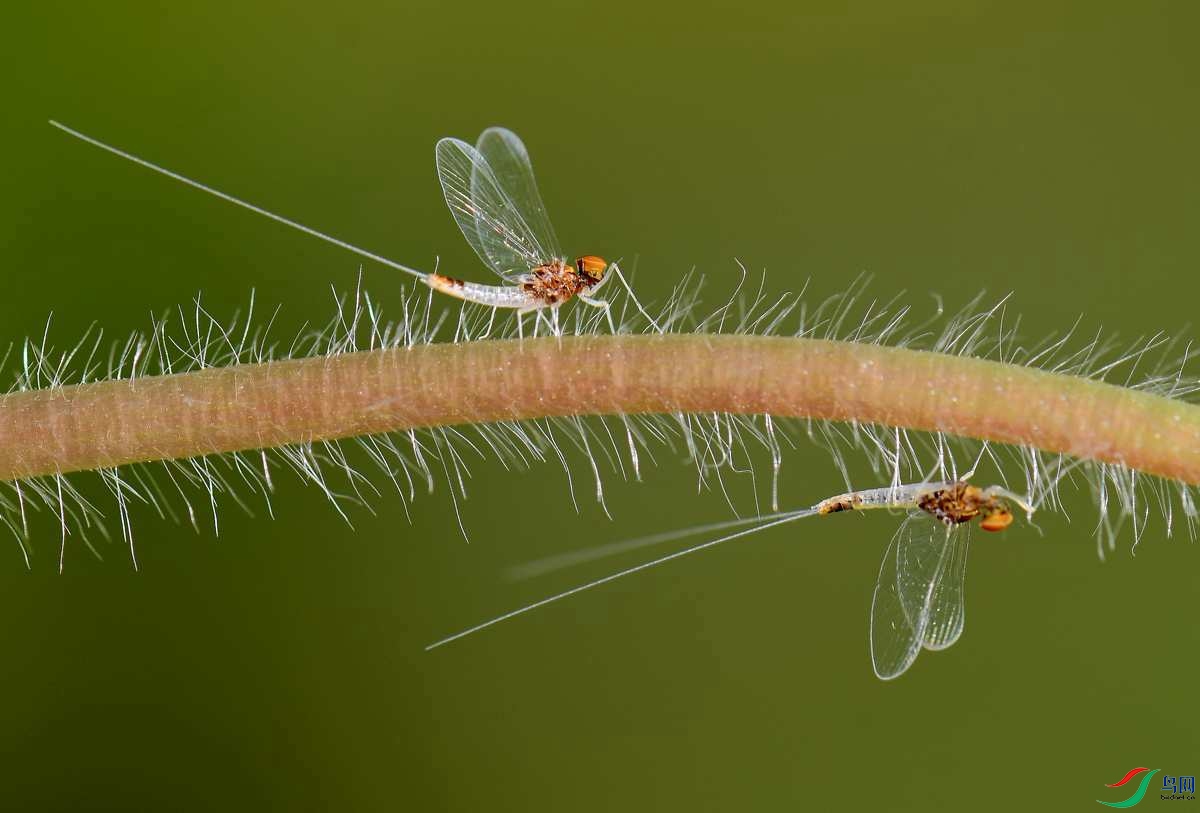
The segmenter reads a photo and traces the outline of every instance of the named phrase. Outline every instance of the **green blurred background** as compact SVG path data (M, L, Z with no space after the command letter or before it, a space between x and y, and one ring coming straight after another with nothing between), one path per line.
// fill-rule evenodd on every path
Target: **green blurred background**
M70 344L94 320L116 338L201 292L210 311L228 317L256 289L260 305L283 305L278 336L332 313L330 290L353 287L358 259L76 143L44 125L50 116L401 261L488 281L442 204L431 161L434 140L505 123L529 143L548 205L567 250L635 259L640 293L658 300L693 266L710 277L713 298L733 282L738 257L780 291L810 283L817 300L866 270L881 300L898 294L926 313L936 292L955 308L981 290L1013 296L1029 341L1066 328L1082 313L1085 332L1192 335L1200 262L1196 22L1189 3L887 3L518 3L56 4L7 11L0 245L8 283L0 305L5 341L39 333L52 310L57 341ZM899 682L875 680L867 653L867 612L878 561L895 521L880 516L790 526L608 586L429 655L426 642L639 557L511 585L500 577L506 566L560 551L731 516L680 458L667 453L636 487L608 477L609 520L591 500L583 467L578 514L553 464L516 476L476 463L464 512L472 543L460 539L444 488L415 504L410 522L393 496L354 514L351 531L314 491L281 481L274 521L224 505L216 538L134 511L140 573L115 542L98 562L77 546L58 576L56 530L43 522L34 569L26 573L14 543L2 558L0 772L9 809L567 810L1082 809L1125 794L1103 787L1137 765L1200 773L1195 707L1197 546L1154 521L1134 559L1127 542L1102 565L1091 536L1096 514L1085 492L1066 492L1070 517L1043 516L1044 537L1023 527L973 548L967 634L947 653L925 653ZM784 503L808 504L842 485L826 452L804 444L784 460ZM368 264L364 284L395 311L401 278Z

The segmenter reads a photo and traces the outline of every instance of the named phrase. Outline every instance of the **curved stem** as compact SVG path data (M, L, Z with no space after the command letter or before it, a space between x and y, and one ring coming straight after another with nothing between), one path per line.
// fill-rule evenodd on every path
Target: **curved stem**
M586 414L700 412L729 412L869 422L1025 445L1111 463L1193 484L1200 484L1200 406L1091 380L990 361L899 348L798 338L688 334L596 336L442 344L228 367L183 374L19 392L0 397L0 481L19 478L433 426Z

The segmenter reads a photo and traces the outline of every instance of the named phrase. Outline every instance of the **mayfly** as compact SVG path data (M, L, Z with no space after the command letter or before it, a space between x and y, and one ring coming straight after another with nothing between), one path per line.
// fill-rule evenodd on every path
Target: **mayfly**
M497 126L484 131L474 147L455 138L443 138L436 144L435 153L438 175L448 207L470 245L484 262L505 281L506 285L483 285L440 274L422 272L363 249L218 190L115 147L51 119L50 124L72 136L139 165L332 244L415 277L434 290L481 305L527 312L557 307L573 298L607 311L608 303L593 297L610 276L610 269L619 277L619 269L596 255L584 255L570 263L561 251L540 196L526 147L515 133Z
M429 650L539 607L623 577L767 528L811 516L825 516L840 512L879 509L903 510L907 513L886 550L871 601L870 648L875 674L884 681L900 676L911 666L921 649L940 650L951 646L961 635L965 623L964 586L971 521L977 519L984 531L999 532L1014 521L1010 501L1032 516L1034 509L1028 501L999 485L982 488L967 483L967 475L954 481L926 482L848 492L823 500L810 508L694 528L553 559L521 568L525 574L539 572L678 537L757 523L750 527L609 575L535 602L433 643Z
M593 297L607 279L608 263L596 255L583 255L571 263L562 252L536 184L528 152L516 133L494 126L483 131L474 147L456 138L441 138L435 147L436 164L446 203L465 237L483 262L509 284L501 286L475 284L433 273L425 282L435 289L472 302L524 311L557 306L575 297L590 305L605 308L608 304Z

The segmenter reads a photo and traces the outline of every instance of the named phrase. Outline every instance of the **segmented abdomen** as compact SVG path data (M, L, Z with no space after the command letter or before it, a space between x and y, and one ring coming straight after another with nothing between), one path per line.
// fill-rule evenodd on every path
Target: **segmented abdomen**
M541 303L517 286L498 286L477 284L438 274L430 274L423 279L427 285L437 291L461 299L490 307L524 309L542 307Z

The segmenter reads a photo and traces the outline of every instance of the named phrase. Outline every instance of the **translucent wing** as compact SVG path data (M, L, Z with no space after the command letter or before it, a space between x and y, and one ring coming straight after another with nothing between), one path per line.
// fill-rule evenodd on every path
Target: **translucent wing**
M945 543L944 565L940 577L935 584L929 606L929 618L922 645L928 650L940 650L948 648L956 642L963 631L965 620L965 606L964 595L966 567L971 525L965 522L951 530Z
M510 130L499 127L492 127L483 131L476 143L476 149L490 168L501 189L513 204L532 234L535 243L541 248L546 259L561 258L561 252L557 238L538 189L528 153L521 139ZM474 195L476 179L472 178L472 191Z
M910 667L925 640L932 616L930 609L946 567L951 538L945 527L926 515L911 515L902 525L890 543L881 566L872 604L870 635L873 667L878 677L885 680L897 677Z
M458 139L444 137L436 145L435 154L439 178L447 204L466 239L487 266L512 283L531 269L548 261L554 256L540 244L515 204L504 191L487 161L474 147Z

